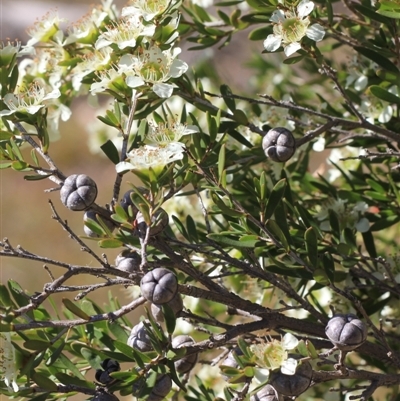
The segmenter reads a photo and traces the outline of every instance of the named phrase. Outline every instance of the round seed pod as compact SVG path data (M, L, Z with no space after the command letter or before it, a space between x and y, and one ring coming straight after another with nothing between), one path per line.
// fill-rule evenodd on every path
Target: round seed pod
M175 367L176 371L183 374L189 372L195 365L197 361L197 353L186 355L182 357L182 358L174 362ZM195 342L191 336L185 335L179 335L173 338L171 344L173 348L178 348L190 346L194 344Z
M231 367L237 369L241 368L240 367L236 360L234 356L235 353L237 357L238 356L243 355L243 353L239 347L235 347L228 355L223 362L222 365ZM237 381L234 382L236 383L246 382L246 377L243 377L243 378ZM222 374L222 376L225 380L229 380L230 376L228 376L224 374Z
M142 321L132 328L130 335L126 343L133 348L135 348L143 352L151 351L153 349L150 338ZM148 320L145 321L150 324Z
M74 211L82 211L90 207L94 202L97 196L97 187L95 182L89 177L87 175L81 174L79 175L75 174L66 178L66 179L60 191L60 197L63 204L68 208Z
M130 273L134 272L139 270L141 262L141 257L137 254L139 253L127 249L123 251L116 257L115 262L116 268Z
M156 382L153 388L146 401L160 401L165 398L170 391L172 387L172 381L169 375L165 374L161 374L157 376Z
M279 401L279 396L277 392L274 388L274 387L269 384L265 386L256 393L254 394L250 397L250 401Z
M110 393L102 392L98 391L100 392L95 393L97 394L90 400L95 401L119 401L119 399L114 395Z
M294 375L287 375L280 372L282 371L275 371L271 373L270 380L270 384L274 387L278 394L289 396L297 396L306 391L309 386L311 382L312 374L313 370L309 362L305 361L298 365L296 371Z
M367 327L355 314L337 314L330 319L325 329L326 336L339 350L349 351L354 349L361 345L367 339Z
M104 370L109 372L110 373L115 372L120 370L120 366L119 362L109 358L106 358L102 363L101 365Z
M99 223L98 219L98 215L93 211L89 210L84 213L83 220L85 222L89 221L87 220L92 220L98 223ZM84 225L84 231L87 236L94 238L98 238L99 236L100 235L91 230L88 226ZM100 216L105 224L110 230L111 231L113 231L115 227L113 223L109 220Z
M169 218L165 210L160 208L155 213L152 217L152 224L150 230L150 236L154 236L160 234L167 226L169 222ZM147 225L141 212L138 212L136 216L136 224L138 235L143 238L146 234L147 229Z
M294 138L292 134L288 129L282 127L278 127L269 130L263 138L262 145L265 155L275 162L284 162L290 159L293 155L296 149L296 143Z
M168 305L172 310L175 316L183 309L183 302L181 297L179 293L177 292L173 298L168 302L164 305ZM162 305L152 303L151 306L151 312L155 320L160 323L164 322L164 316L162 310Z
M141 280L140 286L142 294L147 300L153 303L158 304L164 304L172 300L177 292L178 286L177 279L174 273L169 270L165 268L160 267L146 273Z

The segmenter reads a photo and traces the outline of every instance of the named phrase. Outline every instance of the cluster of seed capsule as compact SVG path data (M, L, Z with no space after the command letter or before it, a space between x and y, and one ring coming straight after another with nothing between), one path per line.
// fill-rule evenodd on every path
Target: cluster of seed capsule
M287 397L297 397L309 388L312 380L313 370L311 365L308 361L304 361L298 365L294 375L288 375L284 374L280 371L273 371L270 376L268 384L251 396L250 401L280 401ZM367 335L367 328L364 322L359 319L355 314L337 314L330 319L325 329L325 334L335 347L341 351L347 352L355 349L360 346L366 341ZM293 358L297 355L289 355Z

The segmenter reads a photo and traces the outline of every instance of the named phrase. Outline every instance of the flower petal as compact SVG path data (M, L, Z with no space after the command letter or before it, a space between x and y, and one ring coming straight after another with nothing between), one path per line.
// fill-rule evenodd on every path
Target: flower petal
M322 40L324 38L325 32L324 28L319 24L316 23L316 24L311 25L307 30L306 34L308 38L317 42Z
M278 23L283 22L285 19L285 15L283 11L281 10L275 10L272 14L270 20L271 22Z
M298 361L293 358L289 358L281 364L281 373L283 374L290 375L294 375L296 371L296 366L297 368Z
M294 53L298 50L302 48L301 47L300 43L296 42L292 42L294 43L291 43L287 46L284 49L285 55L288 57Z
M294 335L290 333L286 333L282 339L282 345L285 350L291 350L297 347L299 341Z
M307 0L303 0L298 4L297 9L297 15L302 18L307 16L312 12L314 8L314 3L311 1Z
M153 91L161 98L170 98L173 92L173 85L164 83L155 83L153 87Z
M369 231L370 226L369 225L369 221L367 218L363 217L357 222L356 226L357 231L362 232L360 233L364 233L368 231Z
M131 170L135 168L135 166L130 163L124 161L119 163L116 166L116 172L119 173L120 173Z
M282 40L281 36L273 35L275 34L270 34L266 39L263 44L265 49L268 51L272 52L277 50L280 47Z
M174 60L171 65L169 75L174 78L180 77L180 76L186 72L188 68L188 64L185 62L179 59L174 59Z

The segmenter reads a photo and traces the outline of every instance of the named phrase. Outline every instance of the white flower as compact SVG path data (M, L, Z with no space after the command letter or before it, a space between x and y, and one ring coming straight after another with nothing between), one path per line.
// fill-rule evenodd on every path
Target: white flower
M135 73L126 77L126 83L129 87L134 88L148 84L152 84L152 89L160 98L167 98L171 96L173 91L174 86L166 82L171 78L178 78L187 71L188 65L183 61L176 58L181 51L180 47L163 51L155 45L146 50L139 52L136 56L124 55L118 64L132 70Z
M249 349L255 356L257 365L263 368L274 370L280 368L282 373L289 375L293 375L295 373L298 361L293 358L289 358L287 351L296 348L299 342L297 338L290 333L286 333L281 341L273 339L273 340L267 343L252 344Z
M131 0L131 6L125 7L122 10L122 17L130 16L134 14L137 14L143 17L145 21L149 21L154 19L155 17L161 15L165 11L166 11L171 1L172 0Z
M167 124L156 124L153 122L149 122L149 126L150 130L146 138L147 144L139 148L131 150L128 154L128 160L117 164L116 168L118 173L129 170L143 169L147 169L151 167L160 167L183 158L184 154L185 145L179 141L183 136L198 132L197 126L189 126L173 121Z
M112 50L110 47L106 47L99 50L96 50L92 53L87 54L83 56L82 61L75 66L71 72L73 90L77 91L81 88L82 82L85 76L95 71L105 70L109 66L111 59Z
M9 389L11 391L17 392L19 389L16 379L18 375L18 372L16 364L16 355L15 350L11 342L11 338L10 333L6 332L7 333L0 333L0 380L4 380L5 384Z
M50 93L46 93L45 88L35 81L27 88L21 88L18 93L10 93L5 95L3 100L9 110L3 110L0 112L0 116L10 115L16 112L21 112L31 114L37 113L41 108L45 107L45 101L51 99L55 99L61 96L59 89L54 89Z
M310 21L308 16L312 11L314 7L314 2L307 0L302 0L294 11L294 9L285 11L279 10L274 11L270 19L270 21L274 23L273 34L270 34L264 42L264 48L268 51L272 52L277 50L283 44L285 54L287 57L291 55L301 48L300 41L305 35L316 42L322 40L325 34L324 28L318 24L314 24L309 27Z
M317 152L322 152L325 148L325 138L323 137L319 137L313 144L313 150Z
M35 23L33 27L27 30L28 35L32 38L27 42L27 46L32 46L39 42L47 42L54 38L57 33L61 32L58 25L66 19L60 19L58 15L56 14L53 15L48 13L39 21L38 19Z
M129 19L107 27L107 31L103 32L99 37L95 45L96 50L114 43L122 50L128 47L136 47L136 41L139 36L152 37L155 31L155 25L152 24L148 25L143 25L141 19L138 15L134 15Z
M180 143L172 143L164 147L160 147L152 145L145 145L137 149L134 149L127 154L129 162L121 162L116 165L116 171L119 173L129 170L136 170L145 169L163 166L172 162L183 159L184 145Z
M183 135L189 135L200 131L197 126L188 125L176 122L177 121L171 121L167 123L161 123L157 124L154 122L149 122L149 132L146 137L146 141L151 144L155 144L162 147L175 142L179 142Z

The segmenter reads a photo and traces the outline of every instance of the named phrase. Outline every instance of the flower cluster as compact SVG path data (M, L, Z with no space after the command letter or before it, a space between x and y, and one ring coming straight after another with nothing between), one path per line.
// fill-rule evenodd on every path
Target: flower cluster
M319 24L314 24L310 26L309 14L314 10L314 2L307 0L302 0L297 6L296 8L290 7L284 10L279 9L273 12L270 21L274 23L273 34L270 34L264 42L264 48L268 51L272 52L277 50L282 44L286 56L290 56L301 48L300 40L305 36L317 42L322 40L325 34L323 27Z
M127 160L117 164L116 169L118 173L130 170L148 169L150 167L160 167L183 158L185 146L180 140L183 136L192 134L199 131L196 126L189 126L173 121L166 124L157 124L153 122L149 122L149 132L146 138L146 144L129 152Z

